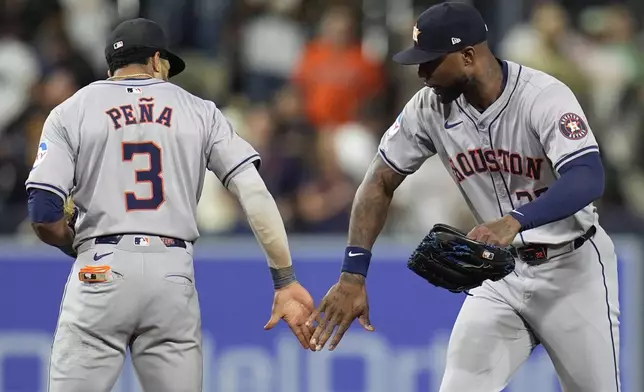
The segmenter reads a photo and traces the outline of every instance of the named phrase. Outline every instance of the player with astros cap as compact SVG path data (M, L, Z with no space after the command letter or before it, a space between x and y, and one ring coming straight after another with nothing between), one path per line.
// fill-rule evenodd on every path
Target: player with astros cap
M315 306L310 294L296 281L283 222L274 200L258 172L261 156L239 135L213 102L198 98L167 80L185 69L184 61L168 49L163 31L156 23L143 18L121 22L109 37L105 50L109 79L92 83L52 110L45 123L35 164L26 182L32 226L40 239L75 258L64 292L51 354L49 392L109 392L117 380L128 350L143 390L158 392L197 392L202 390L203 364L201 318L193 264L194 243L199 236L195 214L208 168L241 204L258 242L266 254L275 291L271 316L264 329L271 329L283 318L306 350L312 331L303 325ZM208 284L217 284L228 276L210 276Z
M562 82L543 72L496 58L487 45L487 26L477 9L462 3L446 2L431 7L421 14L410 32L413 46L393 56L397 63L418 66L418 75L425 85L410 100L382 138L378 150L354 200L341 276L308 320L312 328L320 315L310 346L320 351L328 341L333 350L356 317L368 332L376 329L371 323L365 282L374 244L385 223L388 208L397 187L432 155L441 160L460 190L478 225L469 232L468 238L510 249L515 258L516 270L498 282L486 280L466 297L451 334L441 392L494 392L503 390L537 345L542 344L553 363L564 391L587 392L619 391L619 313L617 263L613 243L599 223L594 203L604 192L604 174L598 145L585 114L573 92ZM392 282L390 290L404 282Z

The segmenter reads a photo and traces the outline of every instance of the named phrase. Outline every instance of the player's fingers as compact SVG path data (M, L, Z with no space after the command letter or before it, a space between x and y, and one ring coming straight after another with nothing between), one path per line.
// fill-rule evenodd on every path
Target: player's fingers
M334 313L332 309L326 308L324 315L317 319L318 323L316 327L310 340L311 347L315 349L317 347L320 337L325 330L329 320L333 317L333 313Z
M497 238L498 237L492 236L488 238L486 242L487 244L497 246L501 246L501 241Z
M336 348L339 343L350 326L353 320L349 318L345 318L340 324L334 336L329 345L329 350L332 351Z
M335 329L340 323L342 319L341 315L338 314L333 316L329 322L327 322L324 331L320 336L317 343L316 348L316 352L323 348Z
M298 340L304 349L310 349L310 341L312 332L310 328L306 327L304 319L304 313L299 314L285 315L282 317Z
M299 327L303 336L305 341L304 348L311 349L310 341L312 336L313 330L305 325L300 325Z
M278 324L281 318L276 314L274 312L271 316L271 317L267 323L264 327L265 330L270 330Z
M477 239L480 233L480 227L478 226L474 228L467 234L467 238L474 240L478 240Z
M491 234L486 235L484 239L480 242L484 242L483 243L495 246L500 246L501 242L499 238L495 235L490 233Z
M474 239L475 240L484 243L488 243L490 236L489 232L485 230L480 230L482 231L479 231Z
M297 325L290 323L288 325L293 333L297 338L300 343L304 349L308 349L309 347L309 341L306 337L304 333L302 328L298 325Z
M310 328L314 328L315 324L315 323L319 321L320 311L321 310L314 310L309 316L307 319L307 321L305 323L306 326Z
M326 307L326 300L323 300L318 308L314 310L308 318L306 322L306 326L310 328L314 327L315 323L320 321L320 316L321 312L324 312Z
M361 325L368 331L372 331L371 332L375 331L375 328L371 323L369 316L369 310L366 310L363 314L359 316L358 320Z

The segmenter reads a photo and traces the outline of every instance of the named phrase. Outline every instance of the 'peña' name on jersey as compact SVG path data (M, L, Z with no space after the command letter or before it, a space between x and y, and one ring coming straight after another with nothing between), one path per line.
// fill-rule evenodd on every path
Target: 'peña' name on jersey
M105 112L109 116L113 123L116 130L120 129L124 125L133 125L147 123L154 123L170 127L172 122L173 109L169 107L164 107L160 114L155 117L154 112L155 103L154 102L154 98L147 98L143 97L139 99L138 111L135 111L133 105L129 104L111 108Z

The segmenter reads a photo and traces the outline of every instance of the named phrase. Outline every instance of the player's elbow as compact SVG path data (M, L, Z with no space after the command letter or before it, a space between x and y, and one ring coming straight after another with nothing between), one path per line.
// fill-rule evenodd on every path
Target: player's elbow
M42 223L36 223L32 222L31 225L32 229L39 239L46 242L45 239L47 239L55 235L55 231L52 226L52 224Z
M63 246L67 244L69 235L67 226L63 220L52 223L45 223L33 222L31 225L33 230L38 238L45 243L54 246Z
M360 187L369 193L378 193L390 199L393 197L395 191L404 180L405 176L398 173L378 154L376 154Z
M574 190L574 194L588 203L591 203L599 199L603 196L605 189L605 173L599 153L591 153L583 156L565 165L560 170L563 181Z
M265 186L261 186L254 184L246 187L239 199L241 205L250 220L250 216L259 213L265 212L269 206L275 205L274 198Z
M591 186L591 191L590 193L593 201L595 201L599 199L604 195L605 189L605 176L603 171L602 171L599 176L598 180L594 186Z
M605 173L602 166L600 161L598 166L595 164L591 166L583 166L584 176L586 180L582 182L585 183L583 195L584 193L590 201L589 202L593 202L601 198L605 191Z
M28 189L28 208L30 221L32 222L31 226L38 238L49 245L58 246L66 244L69 238L68 231L69 230L64 217L64 210L63 201L61 197L49 191L33 188Z
M246 212L250 206L261 205L267 202L273 201L272 196L266 186L258 172L254 167L250 167L242 171L233 177L230 181L228 188L237 198Z

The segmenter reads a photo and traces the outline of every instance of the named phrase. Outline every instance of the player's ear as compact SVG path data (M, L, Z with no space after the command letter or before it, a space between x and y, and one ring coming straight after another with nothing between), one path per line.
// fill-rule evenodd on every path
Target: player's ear
M156 51L152 59L152 61L153 71L156 73L161 73L162 69L161 60L161 55L159 51Z
M112 74L110 70L108 68L107 73L108 78L111 78L112 76Z
M461 53L464 63L464 65L468 66L473 64L476 51L474 47L470 46L468 46L461 51Z

